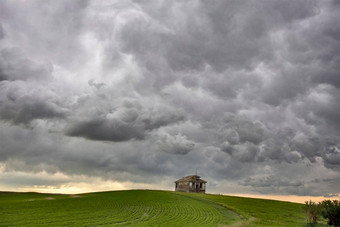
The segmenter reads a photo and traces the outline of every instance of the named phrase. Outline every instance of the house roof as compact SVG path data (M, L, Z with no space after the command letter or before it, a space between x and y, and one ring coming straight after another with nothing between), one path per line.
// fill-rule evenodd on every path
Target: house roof
M189 175L191 176L187 176L180 179L176 181L175 182L175 183L182 182L196 182L203 183L207 183L207 181L200 179L200 176L196 175Z

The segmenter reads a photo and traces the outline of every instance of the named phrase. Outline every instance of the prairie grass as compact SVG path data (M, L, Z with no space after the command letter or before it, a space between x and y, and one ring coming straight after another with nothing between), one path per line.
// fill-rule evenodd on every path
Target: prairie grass
M74 195L28 193L18 193L0 192L0 226L117 226L235 226L307 226L302 204L276 201L207 194L200 194L147 190L129 190L123 191L102 192Z

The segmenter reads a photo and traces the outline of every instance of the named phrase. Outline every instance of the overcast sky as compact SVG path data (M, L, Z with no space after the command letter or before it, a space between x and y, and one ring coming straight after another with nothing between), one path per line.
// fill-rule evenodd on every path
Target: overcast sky
M272 194L311 196L339 196L340 186L340 2L336 0L315 1L311 0L217 1L182 0L174 1L157 0L123 1L48 1L0 0L0 190L35 190L75 192L137 188L148 188L173 190L175 180L183 176L194 174L197 167L200 176L208 181L207 190L212 193Z

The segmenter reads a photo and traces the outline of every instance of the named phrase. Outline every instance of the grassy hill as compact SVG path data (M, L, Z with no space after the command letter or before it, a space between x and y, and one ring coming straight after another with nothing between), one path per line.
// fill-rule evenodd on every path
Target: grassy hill
M124 226L306 226L304 213L301 204L269 200L245 198L219 195L184 193L164 191L140 190L131 190L129 191L119 191L92 193L75 195L66 195L31 193L20 193L0 192L0 226L111 226L115 225Z

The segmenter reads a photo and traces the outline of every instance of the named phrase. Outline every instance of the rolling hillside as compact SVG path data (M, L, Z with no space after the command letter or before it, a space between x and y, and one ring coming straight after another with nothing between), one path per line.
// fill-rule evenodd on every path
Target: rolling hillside
M92 193L75 195L66 195L31 193L22 193L0 192L0 226L111 226L115 225L124 226L305 226L305 216L302 209L303 205L299 204L269 200L255 199L217 195L184 193L164 191L140 190L132 190L128 191L119 191Z

